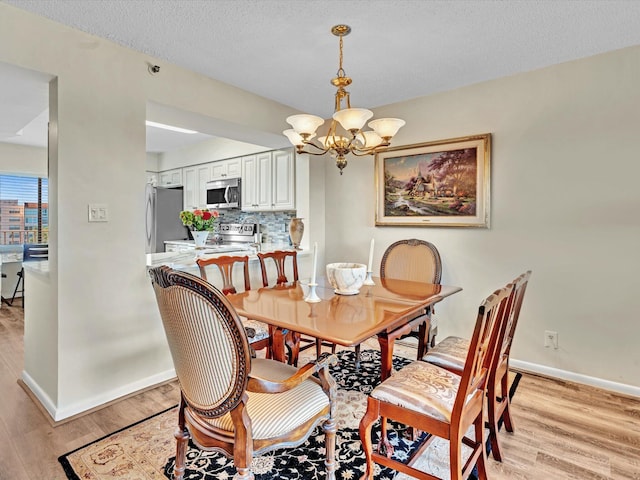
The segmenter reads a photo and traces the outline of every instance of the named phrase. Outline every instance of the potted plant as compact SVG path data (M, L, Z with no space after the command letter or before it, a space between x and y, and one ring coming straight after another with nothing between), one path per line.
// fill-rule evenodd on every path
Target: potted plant
M215 223L219 216L219 212L215 210L211 211L207 209L200 209L192 211L190 210L185 210L180 213L180 218L183 224L189 228L194 239L197 248L204 248L208 236L214 229Z

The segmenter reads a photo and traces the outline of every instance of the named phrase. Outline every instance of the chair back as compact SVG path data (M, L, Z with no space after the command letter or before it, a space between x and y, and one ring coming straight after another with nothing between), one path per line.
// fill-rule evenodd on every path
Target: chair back
M174 365L181 388L183 399L192 410L206 417L218 417L233 409L240 401L245 391L251 366L250 350L244 329L236 312L223 294L203 279L187 273L174 270L166 266L160 266L149 271Z
M385 277L436 284L440 283L442 272L442 265L440 256L436 247L432 243L422 240L412 239L398 241L390 245L386 250L382 258L380 272L380 277L385 278Z
M505 318L502 325L501 330L498 335L496 351L494 359L495 364L498 364L509 356L511 347L523 300L531 273L530 269L518 277L506 287L510 292L509 302L505 314Z
M289 282L285 273L285 261L288 257L291 258L292 264L293 277L292 282L298 281L297 251L293 250L287 251L276 250L276 251L264 253L260 252L257 255L259 259L262 274L263 286L266 287L269 285L265 260L270 257L274 262L276 267L277 273L276 285L282 285Z
M510 289L504 287L497 290L483 301L479 309L473 334L471 338L458 393L454 405L454 412L461 412L467 402L468 396L474 394L483 396L489 368L496 348L497 337L509 299Z
M249 260L247 256L220 256L222 257L204 259L199 257L196 262L198 264L201 278L207 281L206 267L210 265L217 266L222 278L223 284L222 292L226 295L238 293L233 282L233 268L236 263L242 263L244 275L244 291L250 290Z

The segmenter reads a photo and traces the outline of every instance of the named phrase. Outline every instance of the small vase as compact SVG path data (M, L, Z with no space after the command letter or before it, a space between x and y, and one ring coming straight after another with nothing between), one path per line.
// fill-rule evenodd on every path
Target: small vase
M205 246L209 233L209 231L192 231L191 233L193 238L195 242L196 249L201 249L205 248Z
M292 218L289 227L289 234L293 245L296 250L301 250L300 246L304 230L303 218Z

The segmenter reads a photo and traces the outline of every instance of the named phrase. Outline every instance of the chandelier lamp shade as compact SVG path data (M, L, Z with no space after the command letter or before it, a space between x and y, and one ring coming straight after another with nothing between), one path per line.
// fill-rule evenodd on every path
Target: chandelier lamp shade
M369 121L367 125L371 130L363 131L365 124L374 116L372 111L362 108L352 108L350 102L350 96L346 88L352 83L352 79L346 75L343 66L343 37L349 34L352 29L347 25L336 25L330 31L339 38L339 67L336 77L330 81L336 88L334 113L329 127L325 135L315 138L317 129L324 124L324 119L318 116L306 114L301 114L289 116L286 121L293 127L282 132L294 146L299 154L323 155L329 152L336 160L336 164L341 174L347 163L346 156L350 154L357 156L371 155L389 146L392 138L406 122L397 118L383 118Z

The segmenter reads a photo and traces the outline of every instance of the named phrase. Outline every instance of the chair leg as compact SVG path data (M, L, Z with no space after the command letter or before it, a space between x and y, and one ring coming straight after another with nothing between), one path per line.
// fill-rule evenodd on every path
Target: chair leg
M501 416L506 430L507 431L512 433L515 429L512 418L510 414L510 400L509 396L508 373L508 367L507 367L501 379L502 399L504 403L504 407L502 407L503 412Z
M451 480L463 480L462 475L462 460L461 456L462 442L462 437L464 436L464 432L460 432L458 428L451 428L451 436L449 440L450 448L450 476Z
M185 471L186 458L186 454L188 446L188 442L190 435L188 430L185 425L184 410L185 405L182 399L179 411L178 427L174 435L176 442L176 456L173 480L183 480Z
M373 423L377 420L378 402L370 397L368 397L367 409L359 424L359 434L361 441L363 451L365 455L366 468L361 480L373 480L374 471L373 450L372 438L371 431Z
M497 413L499 407L495 382L490 379L487 388L487 397L488 411L487 416L489 431L489 439L490 441L492 454L495 460L501 462L502 458L500 450L498 435L498 428L499 416Z
M475 429L474 430L475 441L479 444L480 452L476 464L478 476L478 480L488 480L486 469L486 462L487 458L484 437L484 422L482 410L474 422Z
M355 360L355 365L357 371L360 367L361 357L361 345L359 344L355 346L355 355L356 359Z
M326 457L325 461L326 471L326 476L327 480L336 480L335 473L336 466L335 457L335 451L337 427L335 419L331 418L324 422L323 428L325 435L325 445Z
M316 339L315 341L316 345L316 358L318 358L321 356L322 352L322 340L317 338Z

